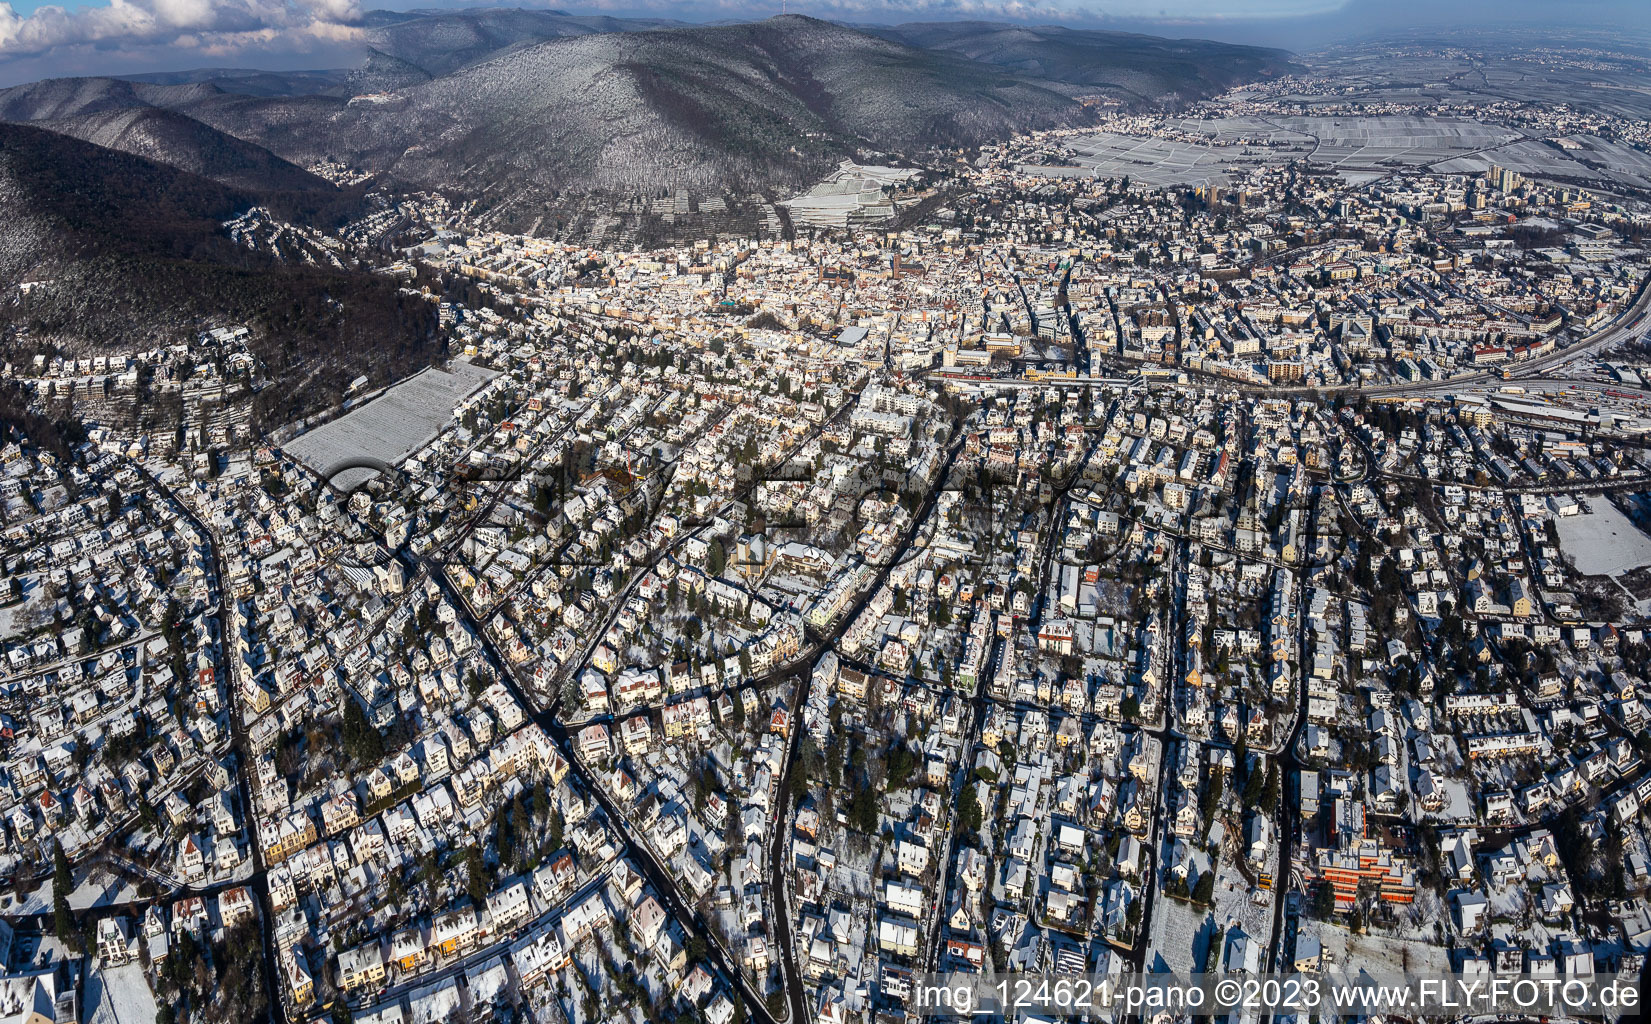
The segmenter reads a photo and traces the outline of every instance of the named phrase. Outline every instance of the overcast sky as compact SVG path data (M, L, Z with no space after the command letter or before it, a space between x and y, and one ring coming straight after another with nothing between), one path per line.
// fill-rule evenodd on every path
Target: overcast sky
M358 18L369 7L467 6L462 0L33 0L0 0L0 85L60 75L112 74L205 67L322 68L352 66L360 57ZM1174 0L783 0L790 11L850 22L888 22L966 18L1060 23L1272 45L1298 50L1382 32L1469 25L1588 26L1628 34L1651 33L1651 0ZM576 13L632 14L695 20L762 18L780 12L782 0L597 0L593 3L552 5Z

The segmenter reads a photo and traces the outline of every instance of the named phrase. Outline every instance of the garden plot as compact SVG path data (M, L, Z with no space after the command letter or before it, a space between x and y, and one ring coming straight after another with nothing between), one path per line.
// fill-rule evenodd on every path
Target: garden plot
M45 599L39 576L20 575L14 578L19 580L22 591L22 600L14 604L0 606L0 640L12 640L36 628L36 623L45 621L51 613L55 603Z
M1433 924L1425 925L1410 938L1374 933L1354 933L1334 925L1319 923L1312 926L1321 941L1324 952L1337 969L1345 970L1379 965L1416 974L1445 976L1451 970L1450 947L1437 941ZM1436 898L1431 921L1439 921L1442 908L1437 907ZM1303 932L1308 934L1308 926L1304 923Z
M70 908L79 912L134 902L140 899L136 886L127 879L102 866L91 869L68 897ZM18 897L16 903L3 908L7 914L18 915L50 914L52 910L52 893L49 886L40 886L28 893Z
M127 1024L157 1020L157 1004L140 965L133 963L118 967L103 965L87 974L84 986L84 1020L91 1024Z
M1613 505L1604 499L1591 501L1589 512L1580 515L1555 517L1561 549L1572 561L1579 573L1588 576L1619 576L1641 566L1651 565L1651 537L1639 529Z
M1225 925L1212 909L1168 897L1160 890L1153 907L1146 967L1147 971L1171 971L1179 973L1191 973L1203 969L1205 952L1214 933Z
M1218 870L1212 915L1219 926L1230 930L1236 927L1245 934L1265 942L1270 935L1274 913L1272 893L1254 888L1228 859L1224 857ZM1259 903L1256 898L1258 894L1262 897Z

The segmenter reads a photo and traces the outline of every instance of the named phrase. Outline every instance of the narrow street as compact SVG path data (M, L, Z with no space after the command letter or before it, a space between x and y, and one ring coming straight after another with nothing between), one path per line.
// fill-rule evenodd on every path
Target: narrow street
M561 750L572 770L578 774L584 789L595 798L624 841L628 855L658 893L666 908L687 933L706 936L714 965L740 992L751 1015L765 1024L780 1024L767 1011L764 999L753 990L730 953L724 948L702 919L690 911L669 874L658 864L651 850L637 838L627 818L613 803L600 780L592 778L578 756L567 731L556 718L554 705L546 709L530 698L507 659L503 658L486 632L472 618L468 623L491 664L514 697ZM468 608L439 565L424 562L424 567L451 601L469 618Z
M219 671L227 676L223 681L229 693L232 746L236 756L235 777L254 871L245 883L255 895L261 939L261 958L267 997L271 1008L272 1024L280 1024L286 1017L284 990L278 965L265 866L256 828L256 805L251 790L249 767L251 753L243 719L238 674L223 653L226 637L225 614L234 598L223 589L227 575L217 538L191 507L152 476L142 464L134 463L138 473L162 493L168 494L204 539L210 551L214 577L210 586L217 595L219 626Z
M775 931L783 961L791 1012L798 1015L792 1020L805 1021L812 1019L801 979L791 932L792 914L786 891L786 852L789 846L783 835L790 818L791 777L796 768L800 729L793 729L785 764L777 784L779 793L774 837L770 853L770 885L777 912ZM934 487L930 489L889 560L877 572L872 582L849 609L837 619L830 632L822 634L809 629L811 644L795 663L803 673L793 711L806 704L810 683L808 668L819 654L834 647L871 599L884 585L893 569L904 563L907 552L930 516L966 438L959 423L954 423L952 438Z

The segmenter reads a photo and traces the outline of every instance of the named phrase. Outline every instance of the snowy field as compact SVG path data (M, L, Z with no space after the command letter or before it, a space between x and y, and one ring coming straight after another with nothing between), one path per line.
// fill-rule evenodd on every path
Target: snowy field
M1517 131L1466 119L1443 117L1316 117L1277 118L1279 126L1318 139L1312 161L1334 165L1339 170L1369 168L1378 166L1426 164L1506 144L1519 138Z
M1157 139L1100 132L1072 142L1080 168L1070 170L1080 175L1125 176L1154 185L1225 183L1233 177L1228 171L1278 164L1308 154L1313 139L1255 118L1185 118L1170 122L1170 126L1191 135L1200 136L1203 141Z
M1315 934L1319 937L1324 951L1336 967L1344 969L1379 965L1418 974L1445 976L1451 972L1450 947L1439 940L1432 925L1419 926L1414 935L1403 937L1372 933L1353 933L1343 928L1319 922L1303 922L1302 934ZM1427 916L1436 922L1443 910L1435 901L1434 908Z
M133 963L118 967L101 967L87 975L84 987L85 1004L82 1019L88 1024L148 1024L156 1020L157 1004L139 965Z
M42 593L38 576L18 576L23 588L23 601L0 608L0 640L9 640L21 632L34 619L50 612L49 604L41 599Z
M1481 173L1494 164L1525 174L1540 175L1587 176L1591 174L1590 170L1565 153L1561 153L1545 143L1534 140L1522 140L1493 150L1449 160L1435 165L1436 170L1451 173Z
M1160 890L1153 906L1153 918L1150 930L1150 945L1146 961L1148 971L1170 971L1185 973L1202 970L1204 955L1213 936L1223 924L1211 910L1168 897Z
M1156 186L1219 184L1231 180L1233 172L1309 156L1316 163L1332 165L1344 177L1357 182L1380 176L1380 168L1423 165L1460 158L1517 142L1521 137L1512 130L1463 118L1302 116L1266 120L1247 118L1183 119L1169 123L1178 130L1204 137L1204 141L1160 139L1100 132L1072 142L1080 168L1045 169L1049 174L1065 171L1067 176L1125 176ZM1545 148L1533 142L1527 163L1544 159ZM1559 163L1575 163L1555 152Z
M1602 498L1591 501L1589 513L1579 515L1555 517L1562 551L1571 558L1580 573L1591 576L1603 575L1616 576L1638 567L1651 564L1651 537L1639 529L1611 503Z
M1102 132L1072 142L1079 168L1042 169L1038 172L1066 176L1129 177L1133 180L1156 186L1221 184L1233 179L1226 169L1234 167L1250 168L1268 165L1305 154L1307 143L1295 148L1277 150L1231 146L1220 147L1189 142L1121 135Z
M1436 170L1452 173L1479 173L1494 163L1521 173L1539 177L1603 178L1640 187L1651 186L1651 157L1627 146L1588 135L1570 135L1565 140L1579 148L1561 150L1541 140L1523 140L1492 150L1438 164ZM1582 160L1587 160L1595 165L1590 167Z
M26 611L27 602L23 602L14 606L0 607L0 640L8 640L12 638L20 631L17 624L18 613Z
M346 459L367 456L395 465L436 436L449 419L456 404L496 375L494 371L457 359L450 364L450 372L429 368L393 387L373 401L303 435L284 446L288 453L321 474ZM373 475L371 469L343 472L334 484L345 491Z

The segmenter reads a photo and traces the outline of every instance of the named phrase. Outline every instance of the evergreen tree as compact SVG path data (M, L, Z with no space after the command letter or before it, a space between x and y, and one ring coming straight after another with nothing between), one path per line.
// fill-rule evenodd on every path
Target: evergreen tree
M482 851L479 845L472 845L466 850L467 890L474 905L480 907L484 904L491 887L483 859Z
M53 840L53 886L54 932L59 941L72 948L78 945L73 916L69 903L69 897L74 889L74 885L71 865L60 842Z
M972 834L978 832L982 824L983 818L983 811L976 792L976 785L971 782L965 786L960 800L959 813L960 827L965 831Z
M1215 875L1213 870L1206 870L1199 878L1193 891L1192 897L1195 902L1207 906L1212 904L1214 895Z
M564 820L560 808L552 808L549 813L549 823L547 827L547 841L552 852L561 849L564 842Z
M374 764L384 757L383 739L376 728L367 719L358 702L352 697L346 697L344 702L342 735L345 754L360 764Z

